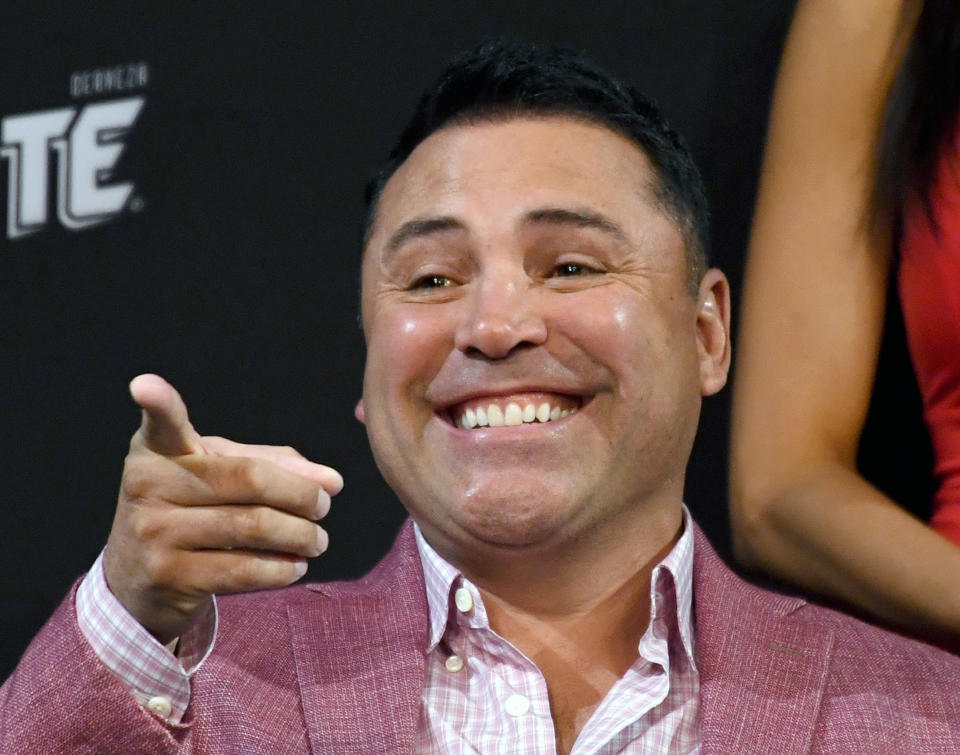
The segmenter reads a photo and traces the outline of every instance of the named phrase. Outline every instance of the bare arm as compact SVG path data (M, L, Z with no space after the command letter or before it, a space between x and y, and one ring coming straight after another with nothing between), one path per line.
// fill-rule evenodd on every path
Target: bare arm
M913 633L946 642L960 642L960 592L955 588L960 569L960 550L908 514L859 476L854 462L871 392L883 322L890 251L868 233L862 217L870 185L872 144L883 94L897 60L894 43L900 10L900 0L800 0L778 79L745 280L738 367L735 384L731 454L731 508L735 553L744 564L840 600Z

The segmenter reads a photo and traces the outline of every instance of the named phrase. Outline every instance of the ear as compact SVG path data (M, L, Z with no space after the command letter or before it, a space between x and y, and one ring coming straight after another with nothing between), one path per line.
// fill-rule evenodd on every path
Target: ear
M715 394L725 385L731 361L730 327L731 313L730 286L723 272L715 267L706 272L699 286L697 321L698 357L699 361L701 394L706 396Z
M358 401L355 407L354 413L357 420L365 425L365 411L364 407L363 398Z

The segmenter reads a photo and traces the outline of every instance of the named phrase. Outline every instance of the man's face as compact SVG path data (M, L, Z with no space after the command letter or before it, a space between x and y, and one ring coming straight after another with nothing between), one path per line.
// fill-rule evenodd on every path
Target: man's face
M618 536L648 518L679 511L685 468L698 419L700 396L722 387L728 363L726 282L718 271L709 272L697 300L686 287L684 241L679 231L653 198L651 169L641 150L607 128L562 117L539 117L451 126L424 140L385 185L362 265L362 305L367 358L360 416L364 419L379 468L428 538L445 556L559 546L576 538Z

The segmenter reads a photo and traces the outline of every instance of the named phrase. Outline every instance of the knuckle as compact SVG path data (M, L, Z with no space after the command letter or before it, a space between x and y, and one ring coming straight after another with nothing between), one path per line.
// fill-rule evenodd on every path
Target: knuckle
M198 614L198 610L202 607L203 600L196 595L176 593L168 597L167 601L169 610L189 620Z
M266 476L265 471L262 465L251 459L237 459L234 465L234 480L238 486L249 491L254 494L261 494L266 488Z
M235 589L247 589L256 587L260 584L258 564L256 557L251 556L236 559L230 566L227 575L228 580Z
M235 533L238 539L249 545L262 543L268 530L267 521L268 515L266 509L255 506L250 507L244 507L236 517L236 524Z
M168 554L157 549L147 549L143 555L143 569L148 580L152 585L166 587L175 584L177 571L173 564L174 559Z
M131 517L130 527L136 539L142 543L148 543L155 542L161 539L166 530L162 520L154 516L140 515Z
M279 447L278 449L283 455L298 459L304 459L305 457L297 450L293 447L288 445L284 445Z
M155 477L144 464L140 463L128 456L126 461L122 479L122 488L126 495L132 498L139 499L147 498L155 488Z

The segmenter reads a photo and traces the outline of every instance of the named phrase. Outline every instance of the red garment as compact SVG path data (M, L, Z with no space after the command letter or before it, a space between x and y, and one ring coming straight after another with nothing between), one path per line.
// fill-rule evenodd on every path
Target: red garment
M953 149L944 152L938 167L938 174L931 196L936 229L922 204L915 201L906 214L898 281L908 345L923 401L925 421L930 433L935 461L934 472L939 486L934 498L930 526L960 546L960 163L960 151Z

